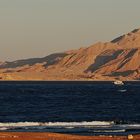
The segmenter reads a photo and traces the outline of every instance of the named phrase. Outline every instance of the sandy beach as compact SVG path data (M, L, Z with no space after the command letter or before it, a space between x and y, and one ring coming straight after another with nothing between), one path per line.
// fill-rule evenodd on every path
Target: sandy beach
M36 132L38 133L26 132L1 132L0 135L0 140L126 140L130 139L131 140L131 139L136 140L140 140L140 135L134 135L132 139L130 135L130 138L127 137L129 136L84 136L68 135L63 134L49 133L40 133Z

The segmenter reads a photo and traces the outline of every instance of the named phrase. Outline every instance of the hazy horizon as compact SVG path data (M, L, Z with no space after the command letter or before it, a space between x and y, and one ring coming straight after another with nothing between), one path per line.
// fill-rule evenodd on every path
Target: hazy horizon
M38 57L42 57L52 53L75 49L82 47L88 46L97 42L102 41L106 42L111 40L118 36L140 27L139 15L140 11L139 4L140 6L140 0L119 0L115 1L111 0L70 0L30 0L1 0L0 3L1 30L0 35L0 50L0 61L9 61L18 59Z

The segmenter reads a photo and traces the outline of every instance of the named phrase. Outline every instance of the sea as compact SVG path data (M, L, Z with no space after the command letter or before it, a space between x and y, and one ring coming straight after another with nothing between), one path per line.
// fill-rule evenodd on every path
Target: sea
M13 132L51 132L69 134L82 135L86 135L90 136L95 135L122 135L135 134L140 133L140 82L136 81L125 82L125 84L121 86L112 84L114 82L88 81L8 81L1 81L0 84L0 131Z

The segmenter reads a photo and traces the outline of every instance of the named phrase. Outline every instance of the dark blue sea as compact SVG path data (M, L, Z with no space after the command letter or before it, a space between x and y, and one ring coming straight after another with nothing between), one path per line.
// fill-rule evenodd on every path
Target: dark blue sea
M140 82L127 82L122 86L115 85L111 82L84 82L80 81L74 82L58 82L60 81L52 82L31 82L18 82L14 82L0 82L0 131L6 131L43 132L54 132L71 134L86 135L123 135L140 133Z

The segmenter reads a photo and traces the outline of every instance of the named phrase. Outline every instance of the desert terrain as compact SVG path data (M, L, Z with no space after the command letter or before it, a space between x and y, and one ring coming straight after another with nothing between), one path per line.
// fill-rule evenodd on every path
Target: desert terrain
M136 29L132 31L113 40L109 42L99 42L88 47L81 48L77 50L72 50L64 52L52 54L42 58L35 58L20 60L13 61L9 62L5 61L6 62L0 62L0 80L108 80L113 80L117 79L124 80L139 80L140 78L140 29Z

